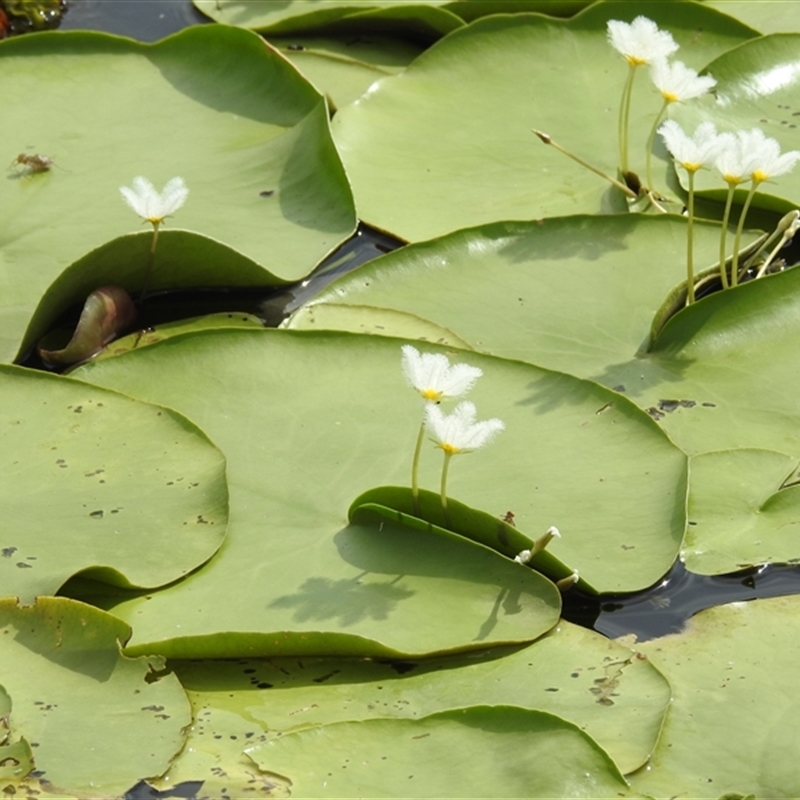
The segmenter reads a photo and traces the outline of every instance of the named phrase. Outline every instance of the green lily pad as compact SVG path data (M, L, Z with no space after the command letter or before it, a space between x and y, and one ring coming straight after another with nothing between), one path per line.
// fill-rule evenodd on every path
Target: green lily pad
M132 659L120 655L119 648L131 633L127 625L110 615L70 599L41 597L33 606L18 607L13 599L0 599L0 680L13 701L12 727L29 741L35 755L36 776L49 781L48 791L75 792L82 797L120 796L140 780L161 775L184 744L184 728L191 722L190 705L175 675L157 675L164 667L163 660L155 657ZM27 781L22 782L15 791L25 791Z
M335 109L341 108L360 97L374 82L386 76L399 73L423 51L422 45L401 39L364 34L359 36L349 36L338 39L314 37L269 37L270 44L280 50L321 92L329 97Z
M160 324L118 339L108 345L99 353L95 356L95 360L111 357L148 346L187 332L217 328L263 328L264 324L258 317L242 312L221 312L169 323Z
M354 230L356 221L351 192L330 136L325 99L279 54L251 32L224 26L196 26L152 45L90 32L47 32L0 42L0 90L15 113L6 119L3 142L11 153L37 151L55 162L51 169L35 173L16 165L0 183L0 279L6 287L0 310L0 359L13 359L38 300L63 270L89 252L128 232L141 230L141 221L126 205L118 190L143 173L159 188L174 175L183 176L190 193L185 205L164 224L202 233L208 245L192 265L183 257L174 276L166 268L170 244L160 241L153 278L161 285L199 286L208 262L224 248L234 251L223 258L227 266L244 262L247 278L217 266L210 285L284 282L301 278ZM128 273L145 237L122 239L124 271ZM176 129L192 135L176 136Z
M713 121L720 131L750 130L757 127L780 143L783 151L796 148L800 123L800 104L797 99L800 88L800 33L776 34L755 39L717 57L705 69L717 79L714 103L700 108L693 104L681 104L672 115L690 133L702 121ZM761 185L753 201L754 206L780 212L786 212L796 207L800 196L800 170ZM695 187L706 196L724 202L728 188L716 170L698 171ZM685 170L679 169L679 179L685 182ZM744 199L748 186L738 192Z
M335 330L422 340L437 344L469 350L473 349L469 343L446 328L414 314L378 307L323 303L314 302L301 308L283 327L299 330Z
M743 447L767 448L800 456L797 412L791 391L764 391L768 385L788 387L796 380L793 344L798 317L794 283L800 280L800 271L789 270L704 299L671 318L648 353L651 321L665 296L685 275L685 220L672 217L558 217L535 223L501 223L461 232L392 253L331 284L307 309L300 309L286 324L292 327L325 303L350 308L349 327L356 326L358 303L434 319L479 350L515 358L595 380L626 395L652 414L687 454ZM695 232L697 264L712 264L718 247L719 227L698 223Z
M416 59L400 76L384 78L356 103L341 110L332 121L334 135L353 186L360 216L366 221L409 240L425 239L458 229L498 220L529 219L566 214L627 210L623 195L596 175L543 144L530 130L542 129L565 147L611 175L618 168L617 113L627 70L623 59L607 44L606 23L610 18L629 20L642 11L635 3L598 3L567 22L533 14L487 16L454 32ZM648 15L671 32L682 46L679 57L696 68L758 33L702 4L648 3ZM635 83L631 117L631 169L644 170L645 144L661 100L645 73ZM693 102L701 110L714 105L710 96Z
M0 382L3 386L0 500L6 522L0 535L0 584L4 596L16 596L28 604L38 595L54 594L70 576L89 569L97 579L123 586L160 586L183 577L211 557L221 545L226 532L228 500L224 457L198 428L178 413L67 378L0 364Z
M33 346L67 310L79 304L96 288L106 285L120 286L136 297L141 294L152 237L152 232L139 232L118 238L104 244L83 256L63 271L46 290L37 305L24 336L21 348L23 353ZM163 230L159 234L155 265L150 276L148 291L154 291L192 287L254 287L279 286L288 283L265 270L252 260L221 243L202 235L180 230Z
M753 794L757 797L792 797L800 795L800 773L795 750L800 730L800 712L796 698L795 650L800 628L800 597L789 597L732 604L703 611L692 620L685 632L637 645L666 676L673 688L673 700L658 746L648 766L629 778L634 789L649 796L670 797L716 798L729 793Z
M230 535L218 557L185 581L144 598L107 601L116 613L136 622L130 652L154 648L173 657L311 653L390 655L485 647L492 641L530 641L554 623L532 628L525 615L497 609L496 602L512 583L537 596L544 589L517 574L534 572L461 537L443 540L390 523L346 524L347 507L375 483L406 483L423 406L405 382L400 367L400 340L344 334L233 330L202 332L80 367L72 374L180 409L203 427L226 452L231 500ZM642 588L659 579L674 562L685 525L686 460L646 414L602 387L521 363L451 351L451 359L467 359L486 373L471 394L483 415L502 417L508 430L486 450L456 460L449 473L452 497L499 516L513 510L521 530L541 531L555 524L564 536L548 548L600 591ZM438 486L442 457L428 444L420 468L420 486ZM488 570L496 558L497 582L477 579L475 569ZM452 619L444 626L438 621L445 608Z
M11 729L10 719L12 710L12 704L11 699L4 688L0 685L0 779L7 780L24 778L33 768L33 757L30 745L24 738L17 738Z
M392 0L336 0L310 4L304 0L290 0L278 4L271 2L243 2L239 0L192 0L196 7L217 22L249 28L267 34L284 34L308 31L362 31L372 34L383 31L415 38L428 44L464 24L461 18L442 7L451 0L417 0L411 4Z
M797 526L800 519L800 487L786 483L796 480L798 458L766 450L740 449L702 454L691 459L691 488L689 502L690 525L681 556L689 570L704 574L720 574L762 563L800 560L800 550L797 545Z
M533 645L520 649L501 649L420 661L389 662L337 659L249 659L211 663L182 661L170 662L189 696L199 723L191 733L186 749L214 750L214 742L230 742L229 724L244 717L245 730L236 730L239 752L261 731L280 732L343 721L379 718L418 718L438 711L478 704L512 705L556 714L585 730L613 759L624 774L642 766L653 751L670 699L670 687L658 670L631 650L586 629L563 622ZM166 776L165 784L189 778L181 757Z
M552 715L509 706L476 706L438 713L419 719L378 719L340 723L288 733L252 747L247 752L261 768L290 779L293 792L303 797L393 796L400 789L404 797L427 798L460 797L593 798L626 796L627 784L606 753L579 728Z
M371 519L390 519L403 526L426 530L431 527L450 530L487 546L512 558L533 547L534 540L545 533L541 531L527 536L514 525L496 517L448 498L448 517L446 521L442 508L440 495L424 490L419 490L417 501L419 508L415 508L414 499L410 488L385 486L372 489L355 499L347 515L351 521L361 521ZM574 570L564 564L548 550L544 549L537 553L527 564L555 582L571 576ZM595 591L583 578L577 582L577 588L591 592Z
M706 4L724 13L732 14L745 23L751 25L766 34L784 32L800 32L800 25L791 3L787 3L783 0L704 0Z

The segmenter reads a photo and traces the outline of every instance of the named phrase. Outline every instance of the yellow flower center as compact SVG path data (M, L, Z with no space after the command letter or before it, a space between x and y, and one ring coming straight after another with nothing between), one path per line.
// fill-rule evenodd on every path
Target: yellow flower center
M447 453L451 455L457 454L461 451L460 448L456 447L453 445L445 442L440 444L441 449Z
M421 396L426 400L433 402L438 402L442 396L442 392L438 390L432 388L428 388L420 391Z
M662 95L667 103L673 103L679 101L679 97L675 93L667 91L662 91Z
M768 180L769 175L765 173L760 170L755 170L751 175L752 180L756 183L760 183Z
M632 66L642 66L648 63L647 59L633 55L627 54L625 58L628 64Z

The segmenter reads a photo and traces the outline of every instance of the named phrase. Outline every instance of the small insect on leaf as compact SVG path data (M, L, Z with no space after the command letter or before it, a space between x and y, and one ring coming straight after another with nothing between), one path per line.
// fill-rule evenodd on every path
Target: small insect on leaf
M9 169L17 169L20 165L24 167L26 173L38 173L48 171L54 166L54 162L50 157L40 154L31 154L21 153L9 164Z
M501 520L510 526L515 527L515 514L511 511L507 511Z

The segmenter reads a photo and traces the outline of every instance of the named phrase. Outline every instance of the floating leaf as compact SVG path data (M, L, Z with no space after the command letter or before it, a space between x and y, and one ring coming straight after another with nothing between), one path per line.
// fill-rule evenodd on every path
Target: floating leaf
M715 102L700 109L694 103L680 104L673 115L687 131L693 131L700 122L712 120L720 131L734 131L759 128L769 137L777 139L784 151L795 147L798 139L800 75L800 33L776 33L749 41L723 54L708 64L707 70L718 81L714 90ZM760 185L752 206L785 213L796 207L800 193L800 170ZM723 203L728 191L716 170L697 172L696 190ZM739 193L742 201L749 187L745 186ZM680 180L685 181L685 170L678 170Z
M34 174L11 170L0 184L0 280L6 288L0 309L0 359L13 359L38 300L61 272L88 252L141 226L141 221L124 203L118 189L142 173L159 187L174 176L181 176L191 192L185 205L165 225L202 233L217 251L225 246L266 273L257 284L264 285L273 274L283 281L300 279L355 230L356 219L350 187L331 139L325 99L276 51L253 33L228 26L195 26L152 45L92 32L48 32L0 42L0 91L14 113L5 119L3 140L11 154L32 148L54 160L51 170ZM152 285L170 285L167 255L160 237ZM176 279L180 285L201 285L198 278L182 267ZM111 276L79 293L81 301L91 290L108 283L133 288ZM217 266L215 284L241 282ZM175 136L175 130L191 131L191 136Z
M681 557L691 571L703 574L720 574L767 562L783 562L800 560L797 535L800 518L800 486L796 485L797 458L773 451L750 449L741 449L706 453L691 459L691 487L689 503L690 524Z
M567 22L532 14L487 16L450 34L415 60L400 76L384 78L357 102L339 111L332 123L333 132L353 186L360 218L376 226L415 241L486 222L627 210L624 196L601 178L539 141L530 129L542 129L563 146L608 173L615 174L618 166L617 113L626 73L625 61L607 44L607 19L630 20L642 11L631 2L597 3ZM671 32L682 47L681 58L697 70L714 57L756 35L756 31L699 3L648 3L648 16ZM643 173L646 142L660 99L644 75L634 86L631 117L631 168ZM714 103L709 96L693 103L700 113Z
M357 498L351 506L347 516L355 522L376 518L393 520L400 525L423 530L434 528L448 529L513 558L524 550L531 549L534 540L543 534L543 530L535 533L531 532L532 538L498 517L469 507L448 496L448 521L444 519L440 495L419 489L419 511L415 510L413 497L410 488L385 486L369 490ZM573 570L564 564L547 550L542 550L527 564L556 582L573 574ZM578 589L593 591L592 587L584 581L580 581Z
M418 719L375 719L356 722L343 722L277 736L246 751L261 768L290 779L293 793L310 798L396 795L399 790L404 797L427 798L458 797L524 797L529 798L584 797L589 798L626 796L627 783L604 751L577 727L547 713L506 706L477 706L439 713Z
M647 767L629 777L633 789L649 796L715 798L731 793L752 794L758 797L792 797L800 795L800 776L794 751L800 732L800 711L796 697L795 648L800 629L800 597L791 597L732 604L703 611L692 620L685 632L637 645L666 676L673 687L674 699L655 753ZM746 735L731 735L732 730Z
M212 556L224 539L227 521L227 493L224 457L198 428L177 413L60 376L0 365L3 402L0 412L0 472L0 502L6 522L0 535L0 583L4 596L16 596L26 603L38 595L54 594L71 575L88 570L97 578L124 586L160 586L186 575Z
M261 731L282 732L341 721L380 718L417 718L443 710L478 704L511 705L553 713L581 727L607 751L623 773L643 766L655 746L672 691L661 673L633 651L589 630L563 622L534 644L523 648L501 648L421 661L387 661L344 659L248 659L220 662L170 662L192 702L198 722L187 743L187 750L201 749L209 754L233 744L238 751L267 737ZM171 783L189 776L182 756L166 778Z
M347 509L357 497L377 482L406 484L423 405L402 378L399 340L343 334L231 330L199 332L79 368L74 375L178 408L203 427L226 454L231 495L230 537L218 557L186 580L146 598L92 598L137 623L130 648L156 649L173 657L308 653L386 655L486 647L491 641L534 638L542 631L519 615L503 612L501 628L481 639L477 633L494 618L496 600L512 583L535 593L541 590L516 574L534 572L457 536L446 540L389 523L346 524ZM465 457L451 468L450 489L459 500L501 518L511 509L522 531L543 531L555 524L564 536L548 548L599 591L631 590L652 584L668 570L677 555L685 524L686 460L648 416L621 397L594 384L526 364L457 351L445 351L483 369L484 375L470 395L485 415L502 417L508 429L488 450ZM438 486L442 459L430 444L423 453L420 484ZM475 577L497 560L496 584ZM446 626L438 621L445 607L450 618Z
M120 655L119 646L131 633L123 622L95 608L67 599L39 597L33 606L17 606L13 599L0 600L0 680L13 701L13 727L31 743L36 761L37 775L49 781L48 792L54 788L87 797L119 796L140 780L162 774L183 745L184 729L192 719L187 698L174 675L158 675L165 663L156 657L130 659Z

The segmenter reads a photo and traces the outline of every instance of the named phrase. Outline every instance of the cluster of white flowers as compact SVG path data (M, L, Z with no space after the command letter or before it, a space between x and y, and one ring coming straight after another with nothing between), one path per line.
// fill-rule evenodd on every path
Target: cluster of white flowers
M442 401L460 397L468 392L483 373L480 369L463 363L451 364L444 354L421 353L411 345L403 345L402 350L402 366L408 383L427 401L425 411L425 427L435 444L450 455L472 452L490 442L498 432L504 429L504 423L497 418L478 422L476 418L476 409L473 403L467 401L459 403L451 414L445 416L438 404Z
M607 27L608 39L613 48L619 52L630 66L650 65L651 78L667 103L686 101L703 95L716 85L716 81L710 76L698 76L697 72L679 61L670 63L668 58L680 48L669 32L660 30L652 20L638 15L631 24L616 20L609 21Z
M678 164L689 172L713 165L726 183L734 186L751 181L756 185L791 171L800 158L800 151L791 151L781 154L780 145L775 139L768 137L758 128L747 131L717 133L715 126L710 122L701 123L690 137L675 120L666 120L658 130L668 150Z
M424 416L417 441L412 467L412 495L415 513L419 513L419 493L417 485L417 470L424 433L444 452L440 498L445 521L450 526L446 492L447 472L452 455L471 453L489 443L506 425L498 418L478 421L475 404L468 401L458 402L451 414L445 414L439 404L443 401L459 398L468 392L483 373L481 369L464 363L451 364L445 354L421 353L411 345L403 345L401 364L408 384L426 401ZM517 563L526 564L554 538L561 536L554 526L528 550L524 550L514 558ZM559 587L564 591L578 581L578 575L576 571Z
M781 154L780 144L757 128L747 131L717 133L712 122L701 123L690 137L675 120L666 120L658 130L670 154L688 173L689 214L687 268L687 303L694 302L694 282L692 258L692 241L694 198L694 175L699 169L713 165L728 186L728 195L723 216L720 249L720 272L723 288L736 287L739 277L738 253L745 218L755 192L761 183L791 171L800 158L800 150ZM623 93L619 130L621 159L623 172L627 171L627 128L633 71L638 66L649 65L652 79L664 99L663 107L654 124L647 145L647 183L652 197L651 154L657 126L670 104L696 98L710 91L717 83L711 76L701 76L680 62L671 63L666 59L679 48L669 33L662 30L651 20L639 15L631 24L616 20L608 21L607 31L609 42L624 58L631 68ZM750 190L740 213L729 273L726 261L726 241L727 229L735 188L749 182Z

